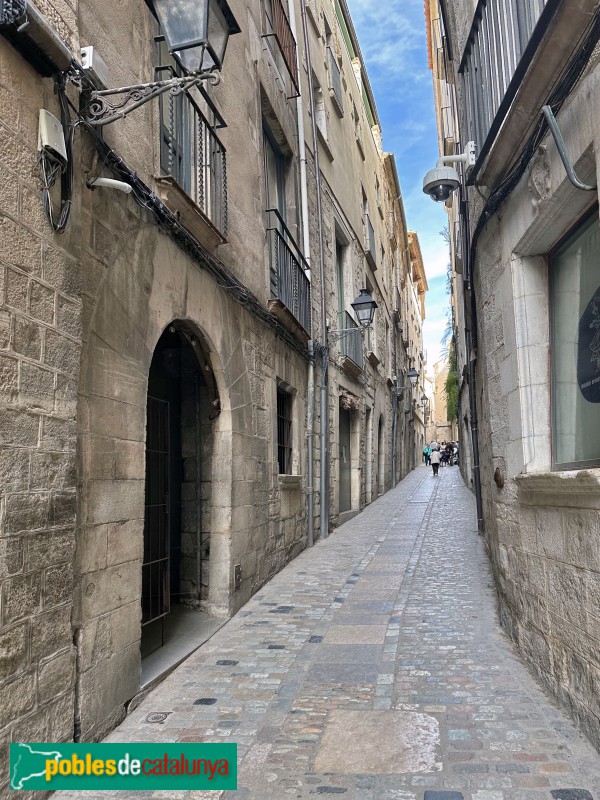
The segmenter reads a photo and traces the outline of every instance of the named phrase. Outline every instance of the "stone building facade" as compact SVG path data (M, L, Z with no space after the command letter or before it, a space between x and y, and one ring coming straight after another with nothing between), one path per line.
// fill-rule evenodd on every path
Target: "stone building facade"
M477 144L477 161L452 199L456 322L462 375L460 420L471 433L470 463L475 486L480 471L479 514L496 577L502 623L534 670L571 714L594 744L600 748L600 605L599 587L600 433L598 334L598 281L595 255L599 240L597 139L600 80L598 53L600 18L596 3L580 0L541 3L523 2L515 12L495 14L491 2L460 3L431 2L429 18L435 81L451 88L460 135L451 145L458 154L471 139ZM551 131L553 116L565 140L565 160L560 157L559 140ZM453 109L439 110L440 125ZM486 67L476 62L480 52L486 52Z
M430 434L439 442L456 441L456 425L453 421L448 419L446 388L446 382L449 370L449 364L447 358L436 362L433 366L433 373L432 390L434 397L433 410L430 422Z
M229 4L241 30L230 41L219 85L154 100L111 124L94 127L89 73L81 70L81 48L91 46L106 65L108 86L130 86L181 72L165 48L151 1L58 3L42 0L27 7L29 26L19 30L22 19L3 19L0 31L1 163L0 225L0 526L2 742L97 740L119 721L142 686L142 658L168 630L178 608L223 620L235 612L276 572L318 536L322 517L334 524L386 491L410 468L414 423L402 406L406 370L419 362L402 330L402 311L416 279L410 268L407 230L393 156L383 152L376 109L347 7L342 0L286 4L276 0L234 0ZM63 124L72 176L60 177L55 157L38 153L39 109L47 109ZM373 331L357 332L351 303L364 287L378 303ZM310 465L308 440L328 434L326 497L318 490L322 462L316 445ZM98 178L116 179L132 188L128 195L95 183ZM6 789L8 759L2 758L0 794ZM329 400L320 408L317 396L326 380ZM301 45L306 24L311 53ZM310 133L317 118L317 153ZM44 199L53 211L53 226L44 210Z

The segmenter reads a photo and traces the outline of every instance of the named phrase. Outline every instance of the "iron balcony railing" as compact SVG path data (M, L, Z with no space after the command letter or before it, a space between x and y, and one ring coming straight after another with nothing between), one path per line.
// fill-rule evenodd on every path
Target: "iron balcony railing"
M289 23L288 18L282 0L264 0L264 4L267 27L266 36L274 36L297 94L300 95L297 67L297 45Z
M349 313L344 311L340 315L340 326L343 331L353 331L346 333L341 337L340 346L341 353L346 357L352 360L356 366L363 370L364 368L364 358L363 341L360 328Z
M288 229L281 215L277 209L267 210L270 257L270 279L272 296L282 302L309 335L311 331L310 296L310 282L307 276L307 265L292 235Z
M330 46L328 49L330 84L330 88L332 92L332 97L334 100L340 117L344 115L343 98L343 93L340 68L334 51Z
M226 151L210 124L192 97L186 93L176 94L167 93L160 96L161 134L160 163L162 172L173 178L223 236L227 236L227 188Z
M480 0L459 70L463 74L469 140L475 140L481 153L492 130L497 115L504 100L509 105L518 87L510 84L516 76L520 62L548 0Z

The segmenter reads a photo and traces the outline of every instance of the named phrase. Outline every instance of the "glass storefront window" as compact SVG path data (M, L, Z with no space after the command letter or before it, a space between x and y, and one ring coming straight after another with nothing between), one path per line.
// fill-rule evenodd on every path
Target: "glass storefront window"
M551 259L553 415L553 463L555 470L600 465L600 227L597 209L556 252Z

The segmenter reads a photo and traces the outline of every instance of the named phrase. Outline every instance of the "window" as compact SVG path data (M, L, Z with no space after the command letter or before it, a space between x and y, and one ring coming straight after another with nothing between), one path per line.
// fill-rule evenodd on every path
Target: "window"
M171 178L189 196L202 212L224 236L227 232L226 152L215 132L215 127L222 127L224 123L214 106L206 90L196 90L188 92L162 94L159 101L160 113L160 165L162 175ZM162 39L158 44L159 65L155 71L157 81L183 75L183 70L168 51L166 44Z
M370 325L366 330L366 341L367 351L371 352L375 352L376 346L376 330L375 325ZM369 294L373 297L375 296L373 287L370 281L365 277L365 286Z
M277 391L277 432L278 454L278 468L279 474L292 474L292 414L293 398L290 392L286 391L283 387L278 386Z
M362 187L362 201L363 225L364 247L368 262L373 270L377 269L376 259L377 255L376 250L374 229L369 214L369 206L366 194Z
M600 259L600 229L597 207L592 216L585 221L551 257L551 315L553 406L553 460L555 468L570 468L600 464L600 279L597 266Z
M326 19L324 20L325 30L325 39L328 58L329 87L335 110L340 117L344 117L343 92L340 67L337 58L335 45L332 32Z
M390 360L391 349L390 336L390 329L388 321L386 319L385 326L385 349L382 360L384 364L384 369L387 374L388 371L388 367Z
M289 94L291 98L299 95L299 90L297 68L297 49L296 42L292 33L288 18L289 11L287 2L280 0L264 0L263 4L264 14L264 36L267 40L269 48L277 66L279 73L283 75L283 64L287 71L296 94Z
M286 218L285 185L285 163L284 158L268 128L263 126L264 138L265 181L266 203L267 210L275 209L280 215L284 223Z
M323 91L316 77L313 72L312 81L313 96L315 112L315 119L318 131L321 135L324 141L328 142L327 127L327 113Z
M340 322L339 327L342 327L341 320L342 322L345 309L345 280L344 271L345 247L336 238L336 266L337 286L338 312L340 316Z

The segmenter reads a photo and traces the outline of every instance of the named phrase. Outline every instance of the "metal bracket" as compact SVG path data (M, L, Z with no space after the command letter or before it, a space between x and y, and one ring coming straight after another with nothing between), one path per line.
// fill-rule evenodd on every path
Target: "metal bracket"
M102 126L123 118L131 112L156 97L168 92L173 95L177 95L187 91L205 81L209 81L213 86L220 82L220 74L216 69L205 72L159 81L99 91L93 91L89 93L89 99L82 112L88 124L97 127ZM118 98L113 101L106 99L112 97Z
M362 327L333 330L327 330L327 335L329 340L333 342L339 341L346 336L353 333L359 333L360 336L363 337L367 329L373 326L365 326L367 327L360 326Z
M585 191L596 191L598 185L588 185L580 181L575 172L568 155L563 137L553 112L549 105L544 105L542 110L555 141L560 156L569 179L576 188Z

